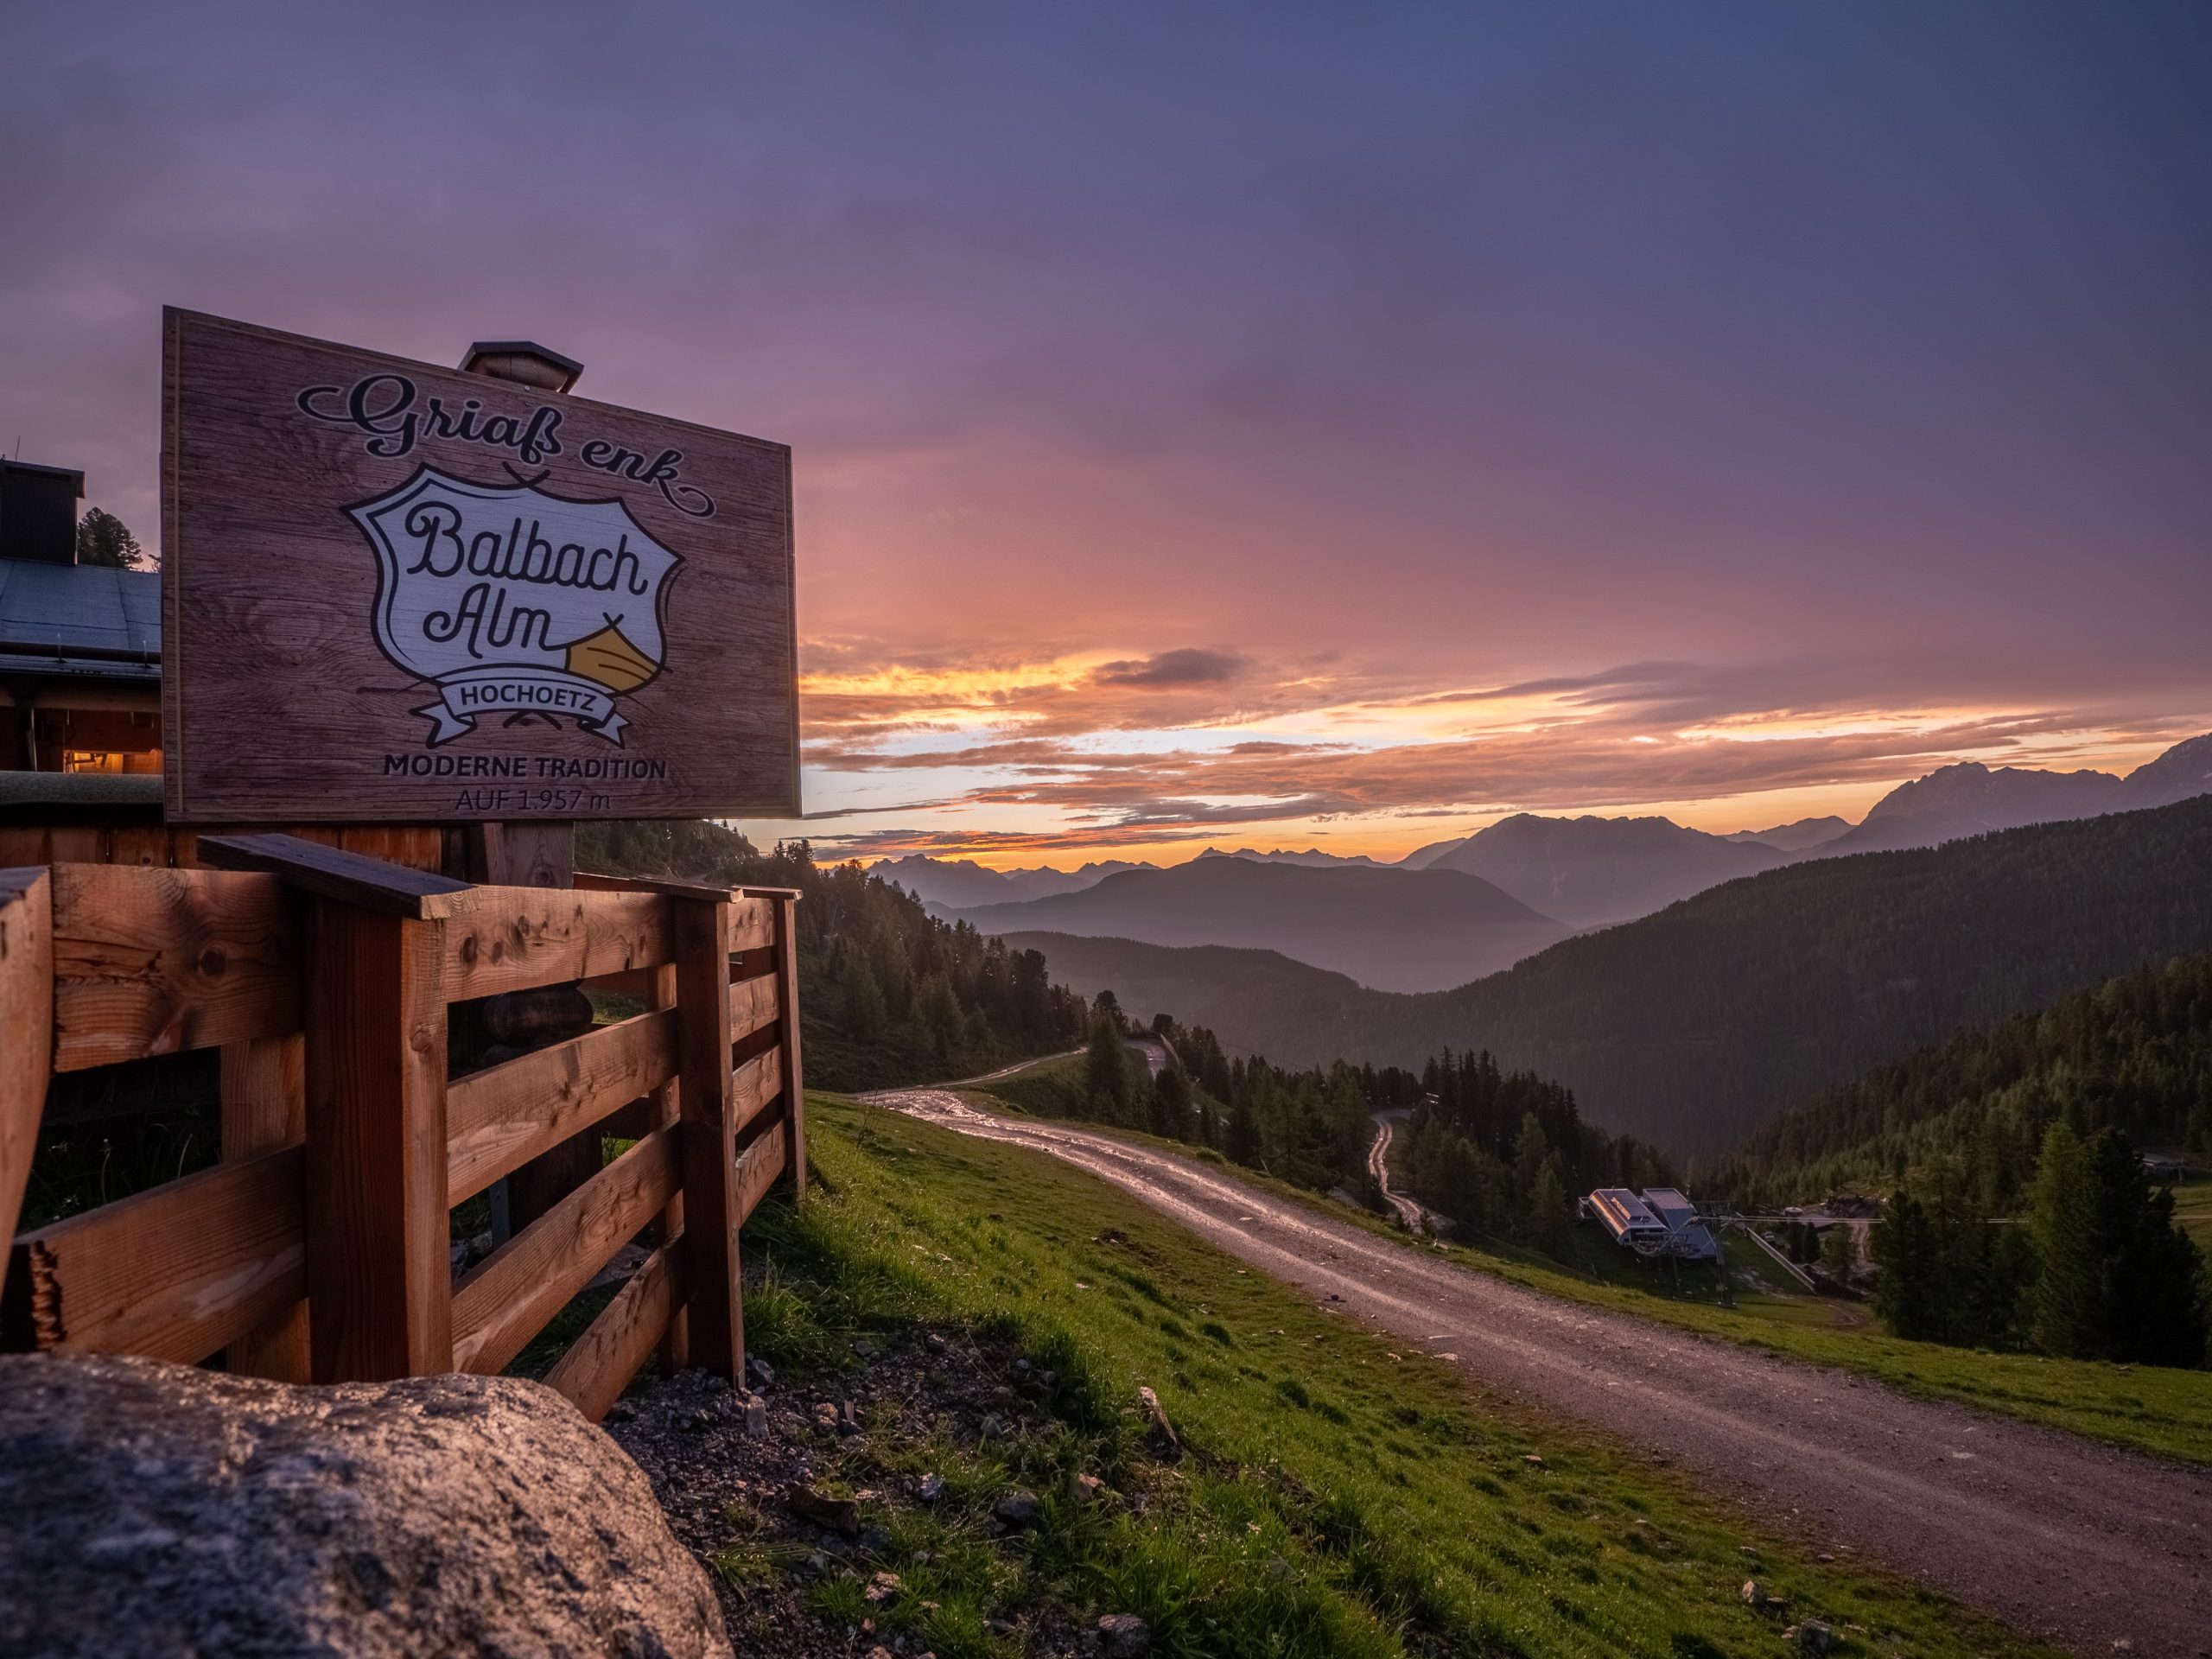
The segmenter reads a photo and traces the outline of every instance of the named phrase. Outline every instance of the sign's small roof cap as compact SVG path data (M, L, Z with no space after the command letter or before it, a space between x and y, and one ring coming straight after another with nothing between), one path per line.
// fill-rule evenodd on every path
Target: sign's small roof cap
M461 365L464 372L486 374L564 392L571 389L583 372L582 363L530 340L489 340L473 343Z

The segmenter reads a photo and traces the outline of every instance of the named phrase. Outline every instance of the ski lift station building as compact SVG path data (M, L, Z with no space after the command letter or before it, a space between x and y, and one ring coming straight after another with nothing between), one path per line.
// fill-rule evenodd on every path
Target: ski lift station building
M1692 1199L1673 1188L1648 1188L1640 1195L1628 1187L1593 1190L1580 1206L1584 1215L1605 1228L1617 1244L1646 1256L1671 1255L1692 1261L1717 1260L1719 1245Z

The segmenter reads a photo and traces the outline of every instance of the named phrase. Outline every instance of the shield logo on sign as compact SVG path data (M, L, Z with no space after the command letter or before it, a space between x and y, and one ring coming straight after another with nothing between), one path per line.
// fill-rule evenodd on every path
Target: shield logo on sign
M374 637L387 658L439 692L435 700L415 710L432 721L425 745L433 747L471 730L482 715L540 715L556 725L563 717L620 747L625 721L615 700L635 693L663 671L666 651L664 615L667 589L683 561L643 530L620 499L568 500L527 484L487 486L457 480L425 465L397 489L346 510L368 537L379 561Z

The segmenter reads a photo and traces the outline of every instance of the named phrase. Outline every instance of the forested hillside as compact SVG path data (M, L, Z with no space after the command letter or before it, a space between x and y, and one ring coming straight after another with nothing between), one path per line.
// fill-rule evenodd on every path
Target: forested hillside
M1582 1121L1573 1093L1531 1072L1503 1072L1488 1052L1445 1053L1429 1059L1421 1076L1421 1100L1409 1120L1406 1164L1412 1192L1456 1224L1462 1236L1514 1238L1564 1257L1574 1198L1595 1187L1620 1185L1642 1187L1669 1182L1673 1174L1657 1152L1629 1136L1612 1136Z
M1344 1062L1297 1070L1225 1054L1210 1030L1185 1027L1165 1014L1133 1027L1108 992L1096 1003L1088 1051L982 1086L1031 1112L1137 1128L1210 1149L1233 1162L1317 1191L1344 1187L1380 1206L1366 1164L1376 1111L1409 1108L1408 1168L1413 1190L1466 1237L1510 1237L1564 1255L1576 1195L1597 1185L1646 1185L1669 1178L1665 1162L1650 1148L1583 1122L1573 1093L1531 1073L1503 1073L1488 1053L1433 1056L1419 1074L1395 1067L1355 1066ZM1132 1032L1164 1040L1177 1062L1153 1078L1123 1044Z
M1084 999L1052 982L1044 957L937 919L908 893L851 865L817 867L804 842L786 843L763 855L741 834L702 822L626 822L579 826L578 867L609 874L798 888L803 1050L809 1085L847 1091L969 1075L1082 1041L1090 1015Z
M1928 849L1808 861L1723 885L1630 924L1566 940L1506 971L1446 992L1396 995L1369 991L1335 999L1290 979L1280 1001L1189 996L1187 1017L1206 1019L1230 1050L1262 1051L1301 1065L1334 1058L1404 1065L1445 1048L1487 1048L1506 1069L1531 1069L1573 1090L1591 1118L1682 1155L1719 1156L1770 1112L1959 1031L2001 1020L2115 974L2212 947L2212 796L2164 808L2010 830ZM1088 951L1084 965L1134 1008L1146 1007L1150 985L1184 970L1190 952Z
M990 1081L982 1088L1039 1116L1066 1117L1144 1131L1217 1152L1230 1160L1320 1192L1343 1185L1357 1192L1367 1186L1365 1160L1376 1109L1411 1104L1418 1096L1418 1079L1403 1070L1336 1065L1298 1070L1279 1069L1259 1057L1230 1058L1205 1028L1186 1027L1164 1014L1140 1026L1128 1022L1108 993L1094 1007L1090 1037L1085 1053ZM1175 1060L1154 1077L1123 1042L1131 1034L1158 1038Z
M2212 953L2200 953L2113 977L2094 988L2070 993L2037 1012L2016 1016L1876 1068L1759 1126L1714 1179L1745 1203L1795 1203L1839 1188L1885 1192L1912 1167L1947 1157L1960 1160L1971 1200L1982 1214L2009 1214L2030 1186L2045 1130L2060 1120L2085 1139L2106 1127L2118 1128L2139 1146L2181 1147L2212 1157Z
M1292 1065L1313 1065L1332 1058L1298 1034L1313 1020L1337 1020L1366 1002L1392 1001L1390 994L1368 990L1347 976L1291 959L1275 951L1224 946L1161 946L1127 939L1027 931L1003 935L1011 948L1037 950L1046 957L1056 978L1088 996L1109 989L1122 1007L1141 1021L1161 1011L1217 1032L1233 1052L1279 1053Z
M1507 1066L1532 1068L1575 1090L1592 1117L1686 1155L1719 1154L1774 1109L1881 1062L2139 966L2212 945L2212 798L2202 798L2163 809L2016 830L1930 849L1808 861L1725 885L1631 925L1567 940L1508 972L1437 996L1393 1001L1359 1042L1333 1045L1352 1056L1430 1052L1446 1043L1487 1046Z

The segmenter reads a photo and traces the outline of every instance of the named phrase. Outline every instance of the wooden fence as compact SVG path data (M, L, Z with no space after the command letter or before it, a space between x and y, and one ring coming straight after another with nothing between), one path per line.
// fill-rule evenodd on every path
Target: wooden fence
M793 938L796 893L579 877L574 889L477 886L284 835L201 836L199 869L71 863L0 871L0 1218L13 1233L50 1075L207 1046L219 1050L223 1158L213 1166L14 1238L0 1319L6 1347L149 1355L295 1381L376 1380L449 1370L500 1371L633 1237L651 1240L648 1257L546 1375L550 1384L596 1419L653 1351L737 1379L744 1357L737 1229L776 1179L802 1180L804 1153ZM456 1281L448 1264L449 1211L542 1153L636 1102L640 1139ZM634 996L642 1014L448 1081L448 1004L571 980Z

